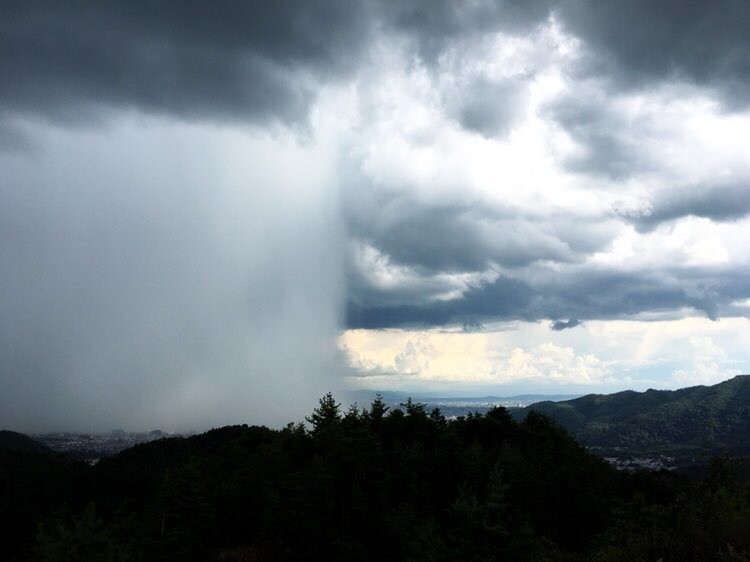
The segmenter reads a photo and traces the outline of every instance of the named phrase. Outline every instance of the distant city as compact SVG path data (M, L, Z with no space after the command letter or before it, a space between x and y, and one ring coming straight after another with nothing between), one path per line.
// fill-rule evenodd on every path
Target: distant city
M139 444L146 443L163 438L188 435L164 432L158 429L146 432L127 432L119 429L104 433L75 433L61 432L37 434L31 435L34 439L56 452L64 453L74 458L94 464L101 458L114 455L124 450Z

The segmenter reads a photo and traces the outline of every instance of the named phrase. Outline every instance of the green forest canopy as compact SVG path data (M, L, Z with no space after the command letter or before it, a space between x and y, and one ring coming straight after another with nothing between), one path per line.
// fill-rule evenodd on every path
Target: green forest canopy
M698 482L668 471L621 473L584 449L565 430L543 414L532 412L517 423L504 408L451 420L410 400L400 409L389 409L378 397L366 410L353 406L344 411L329 393L308 418L309 426L292 423L280 431L258 426L229 426L188 438L169 438L134 447L93 467L62 456L32 452L0 451L0 523L7 532L4 555L7 560L384 560L749 560L750 546L750 499L747 486L736 477L736 464L726 459L714 461L709 476Z

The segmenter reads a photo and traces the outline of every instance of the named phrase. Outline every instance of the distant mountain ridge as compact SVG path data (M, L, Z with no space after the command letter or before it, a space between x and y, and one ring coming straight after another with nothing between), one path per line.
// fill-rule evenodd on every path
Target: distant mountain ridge
M523 417L533 410L548 415L565 428L581 443L587 446L636 450L684 450L726 452L733 454L750 454L750 375L740 375L714 386L695 386L672 391L650 389L644 392L625 391L607 395L592 394L571 400L556 402L544 401L513 411L514 417Z

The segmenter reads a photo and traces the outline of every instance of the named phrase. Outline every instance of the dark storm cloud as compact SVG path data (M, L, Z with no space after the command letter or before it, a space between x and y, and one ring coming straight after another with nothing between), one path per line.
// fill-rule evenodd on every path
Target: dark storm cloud
M642 88L652 83L666 81L685 81L715 89L721 96L728 107L746 107L750 101L750 3L745 0L720 0L711 2L672 0L655 1L647 0L635 0L620 2L602 2L582 0L561 0L554 10L567 29L583 40L592 56L587 73L608 76L621 88Z
M0 5L0 101L6 110L70 120L86 119L93 106L126 106L190 117L241 118L263 123L278 119L288 122L303 119L321 84L350 74L358 67L372 41L392 35L408 38L424 63L430 65L456 41L488 32L522 33L543 22L553 10L567 28L583 39L598 65L593 70L624 84L644 84L673 77L719 88L727 100L742 104L748 101L750 74L749 4L741 0L714 2L588 2L581 0L464 2L413 0L402 2L346 1L230 2L166 1L150 3L117 1L101 3L10 0ZM478 81L457 113L466 128L488 134L506 127L513 104L502 100L515 97L507 88Z
M264 122L274 119L293 120L302 118L315 94L315 77L333 78L353 66L369 30L368 11L362 4L340 0L321 2L213 2L185 1L163 2L3 2L0 10L0 101L5 109L69 120L85 119L92 105L136 106L147 110L187 116L232 117Z
M413 325L438 325L476 323L482 324L494 320L535 320L566 317L577 319L563 327L572 327L585 320L602 319L619 319L651 312L665 312L688 308L700 311L711 319L716 319L734 303L750 294L750 277L747 271L717 268L694 268L672 269L651 273L602 270L582 266L560 271L541 267L523 279L518 279L502 276L495 281L473 287L466 292L462 298L417 306L409 304L371 307L349 303L347 314L348 325L354 328L382 328Z
M463 298L420 305L407 304L377 307L371 307L350 302L347 309L347 323L349 328L383 328L401 326L425 326L454 324L479 325L483 319L502 318L512 319L523 317L523 311L531 302L533 294L531 288L524 283L510 278L501 277L494 282L468 291Z
M630 220L641 230L650 230L665 222L688 216L702 217L717 221L727 221L738 220L750 214L750 179L744 181L711 185L690 185L659 191L651 203L651 210L647 213L625 216Z
M540 260L571 262L579 261L586 253L602 249L611 242L615 232L606 219L584 219L576 217L558 217L554 222L543 216L535 216L536 209L525 210L476 200L436 202L425 202L411 193L381 185L374 185L363 177L350 177L353 187L345 192L345 212L351 236L375 247L394 264L416 268L419 273L426 274L442 272L459 273L483 271L493 264L509 267L523 267Z
M0 101L6 110L42 115L67 122L90 118L90 110L97 105L134 107L188 117L237 118L264 123L277 119L288 122L303 119L321 83L346 75L356 69L368 44L379 34L409 35L426 60L441 52L452 39L481 30L530 24L547 14L544 2L488 2L465 4L446 1L379 2L342 0L270 2L232 2L166 1L150 3L115 1L101 3L40 1L36 2L8 1L0 5Z
M713 320L718 318L736 301L750 295L750 277L747 267L730 264L723 266L665 267L646 271L620 271L586 267L579 269L573 268L561 275L543 277L536 273L534 287L539 292L535 304L538 317L543 317L543 312L550 311L550 317L574 317L582 320L593 319L622 318L650 312L665 312L688 308L700 311Z
M372 241L397 264L420 267L430 271L459 272L482 271L495 262L510 267L520 267L541 259L546 259L564 262L576 260L576 256L562 240L545 232L544 225L523 219L499 218L487 216L481 210L445 207L441 208L413 208L407 217L380 232L373 233Z
M533 311L529 311L536 319L548 317L571 317L583 320L598 318L617 318L657 310L673 310L685 306L703 309L705 293L692 291L696 285L695 272L681 279L669 275L666 271L652 272L629 272L585 268L575 269L557 275L539 276L539 271L531 278L535 291Z
M385 205L365 213L350 214L350 231L377 248L397 264L415 267L434 272L442 271L465 272L485 269L492 257L488 247L488 241L482 238L476 227L470 206L458 204L454 206L428 206L420 204L408 197L380 198L387 201Z

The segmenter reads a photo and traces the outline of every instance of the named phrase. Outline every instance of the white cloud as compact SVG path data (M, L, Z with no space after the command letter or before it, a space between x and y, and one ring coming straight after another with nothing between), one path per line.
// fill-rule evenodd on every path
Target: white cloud
M685 386L701 384L715 384L731 377L743 373L731 361L725 350L717 345L710 336L692 336L688 339L692 353L692 365L685 369L677 369L672 376L674 382L680 386Z
M706 218L692 217L685 217L673 223L661 225L651 232L639 233L632 225L622 229L609 248L594 254L589 258L589 263L630 270L651 270L668 266L710 266L728 263L731 259L730 248L731 242L727 234L729 229Z
M588 389L592 392L628 387L641 390L653 386L664 388L718 382L750 369L750 353L746 350L750 336L750 321L744 318L726 318L717 323L697 316L672 320L650 321L591 321L575 328L558 332L550 331L546 322L489 326L482 332L431 330L349 330L342 333L338 344L350 354L350 367L366 377L351 378L356 386L391 388L419 384L430 391L447 385L520 385L530 389L545 387Z

